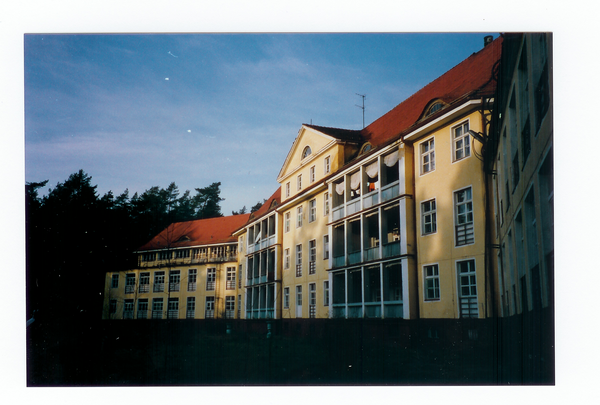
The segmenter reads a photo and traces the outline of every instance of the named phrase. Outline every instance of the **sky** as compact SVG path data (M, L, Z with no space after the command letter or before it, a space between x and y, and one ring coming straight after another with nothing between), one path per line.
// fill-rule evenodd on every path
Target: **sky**
M63 35L26 34L24 39L25 121L25 178L27 182L49 181L43 193L81 168L91 176L100 196L110 190L117 195L128 189L130 197L153 186L166 187L173 181L177 184L181 193L221 181L222 212L226 215L269 197L278 187L276 179L302 123L349 129L362 129L362 95L365 95L365 125L371 123L424 86L483 47L484 32L458 34L189 34Z

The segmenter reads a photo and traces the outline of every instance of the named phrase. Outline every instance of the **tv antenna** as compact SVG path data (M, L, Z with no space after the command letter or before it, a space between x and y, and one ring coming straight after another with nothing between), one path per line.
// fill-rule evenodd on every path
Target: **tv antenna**
M354 93L357 95L361 97L362 97L362 106L358 105L356 105L357 107L362 109L362 126L364 130L365 124L365 101L366 95L358 94L360 93Z

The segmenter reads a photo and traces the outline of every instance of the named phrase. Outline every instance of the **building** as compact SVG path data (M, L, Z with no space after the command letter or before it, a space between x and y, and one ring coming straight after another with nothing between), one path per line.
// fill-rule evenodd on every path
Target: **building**
M280 189L278 189L256 212L249 214L248 221L244 226L232 234L238 239L239 247L239 273L244 282L245 309L244 318L250 319L281 318L281 305L275 305L281 303L282 285L282 278L281 263L282 257L281 234L282 230L281 219L276 210L280 202Z
M150 241L134 252L138 257L138 265L135 269L117 272L106 272L103 319L180 319L241 318L242 278L238 271L238 242L236 237L232 236L232 232L248 221L249 214L175 223L170 225Z
M553 99L551 66L552 56L552 36L548 33L529 33L525 34L507 34L503 46L502 68L500 72L494 130L487 156L489 172L494 175L491 197L494 202L494 219L498 244L495 257L500 270L498 276L498 296L501 316L508 316L536 311L545 308L553 308L554 297L553 154Z
M256 213L174 224L138 250L139 264L136 270L107 274L104 318L160 317L273 319L290 318L482 318L511 315L553 304L552 90L549 69L552 41L548 34L504 35L493 41L486 36L484 47L360 131L302 124L277 178L280 186Z
M481 140L487 136L496 83L493 76L501 55L502 38L498 38L422 89L361 131L362 141L358 156L344 166L327 181L333 200L329 225L333 251L330 260L330 277L332 288L332 317L462 318L467 317L483 318L493 315L493 284L495 265L486 261L490 230L485 223L489 210L486 197L486 175L483 169Z

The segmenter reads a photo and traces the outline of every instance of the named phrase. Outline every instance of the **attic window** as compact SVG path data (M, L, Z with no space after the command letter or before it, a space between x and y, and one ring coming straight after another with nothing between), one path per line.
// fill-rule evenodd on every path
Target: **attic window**
M368 142L365 144L364 144L360 151L359 155L362 154L369 152L372 148L372 145Z
M443 103L441 102L436 102L430 107L426 115L427 116L429 116L442 109L443 105Z
M273 200L270 206L270 208L276 207L277 205L277 201L275 200Z
M179 242L190 241L190 238L186 235L182 236L176 241Z
M302 154L302 159L306 158L307 157L311 154L311 150L310 146L306 146L303 151Z

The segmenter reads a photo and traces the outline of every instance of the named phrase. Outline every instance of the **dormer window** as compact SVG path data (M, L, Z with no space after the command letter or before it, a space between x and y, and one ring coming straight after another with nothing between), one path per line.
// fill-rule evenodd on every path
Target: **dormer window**
M426 117L431 115L440 110L441 110L444 105L442 102L438 101L431 106L426 114Z
M312 153L311 150L310 146L306 146L303 151L302 154L302 159L306 158L307 157Z
M372 151L372 146L371 144L367 142L367 143L363 145L359 153L359 155L361 155L370 151L371 149Z

